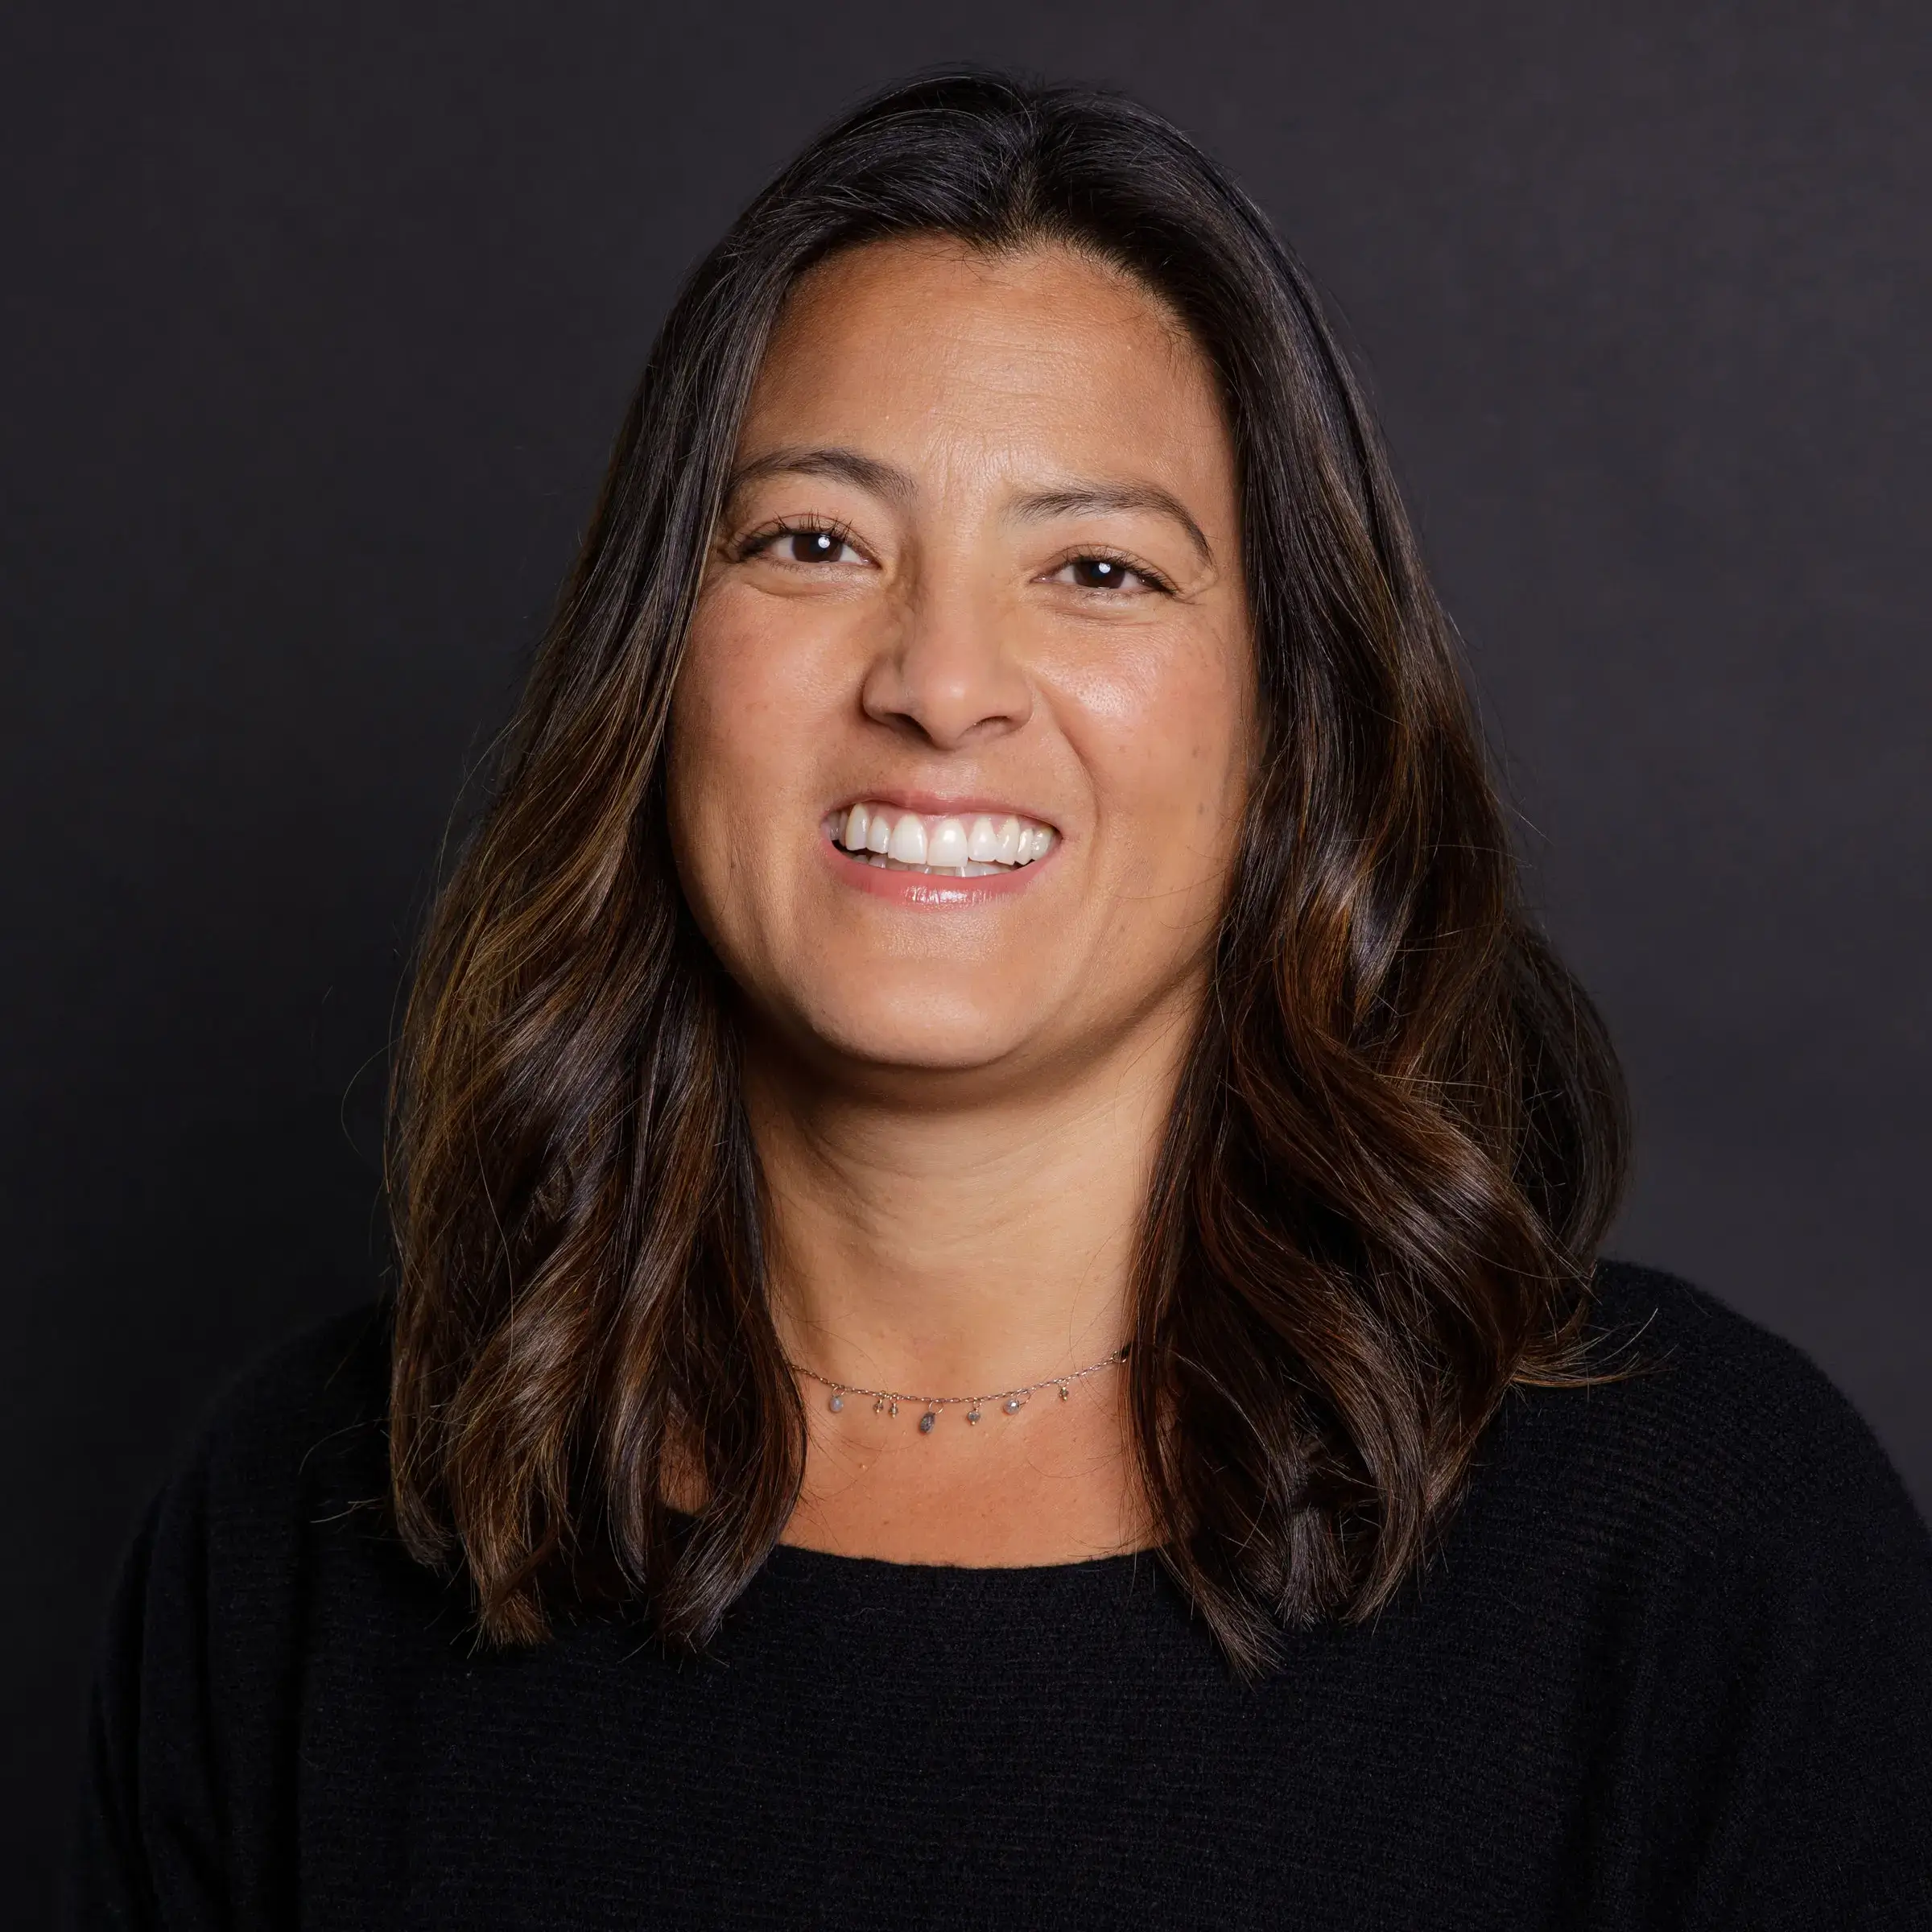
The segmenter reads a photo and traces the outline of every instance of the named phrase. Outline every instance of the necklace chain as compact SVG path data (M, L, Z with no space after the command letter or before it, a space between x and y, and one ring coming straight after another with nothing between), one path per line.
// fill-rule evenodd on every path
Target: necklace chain
M921 1433L931 1433L943 1409L965 1406L967 1422L976 1425L982 1418L984 1404L997 1402L1007 1415L1016 1414L1032 1395L1047 1387L1057 1387L1062 1402L1069 1398L1072 1385L1123 1363L1129 1352L1125 1345L1098 1362L1064 1375L1046 1377L1032 1384L979 1395L923 1396L844 1383L826 1377L785 1356L788 1368L829 1391L828 1409L842 1412L848 1396L872 1398L873 1412L897 1418L901 1403L922 1410L919 1424Z

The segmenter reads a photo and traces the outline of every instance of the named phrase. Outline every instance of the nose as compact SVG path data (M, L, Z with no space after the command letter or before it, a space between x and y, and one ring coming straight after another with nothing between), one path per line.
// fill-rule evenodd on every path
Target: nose
M928 573L895 613L895 622L867 670L861 695L865 713L875 721L944 750L972 748L1022 726L1031 713L1032 687L1001 636L1008 629L994 591L963 572Z

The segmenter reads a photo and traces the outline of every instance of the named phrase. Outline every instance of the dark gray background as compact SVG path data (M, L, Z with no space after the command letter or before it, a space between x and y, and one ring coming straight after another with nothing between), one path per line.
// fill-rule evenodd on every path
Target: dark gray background
M370 1290L380 1257L372 1159L394 993L452 799L509 704L635 372L675 281L776 163L842 104L905 70L959 56L1125 85L1190 128L1247 180L1334 297L1375 389L1520 806L1536 898L1618 1034L1640 1107L1641 1172L1616 1248L1683 1270L1810 1350L1868 1414L1924 1503L1932 1500L1927 1284L1928 607L1928 56L1922 6L1641 4L894 6L489 6L67 7L6 30L4 554L5 1208L10 1250L0 1397L8 1476L3 1884L39 1918L76 1754L85 1653L119 1546L221 1381L271 1340Z

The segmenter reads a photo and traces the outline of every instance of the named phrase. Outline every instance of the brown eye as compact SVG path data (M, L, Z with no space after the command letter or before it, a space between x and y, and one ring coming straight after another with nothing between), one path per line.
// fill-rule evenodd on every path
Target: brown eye
M805 564L863 563L865 559L838 530L811 529L780 531L766 545L766 553L787 562Z
M1053 574L1057 579L1080 588L1095 591L1155 590L1165 588L1149 574L1117 559L1096 555L1072 559Z

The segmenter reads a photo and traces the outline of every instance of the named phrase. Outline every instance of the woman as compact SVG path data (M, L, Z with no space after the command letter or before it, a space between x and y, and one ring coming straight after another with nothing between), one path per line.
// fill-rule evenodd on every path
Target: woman
M243 1388L157 1509L123 1587L101 1684L80 1884L94 1922L243 1926L1202 1922L1325 1926L1907 1923L1932 1900L1932 1550L1869 1435L1798 1356L1670 1278L1595 1262L1623 1164L1619 1080L1589 1003L1529 927L1449 640L1360 399L1300 274L1242 195L1164 122L1120 101L964 76L893 92L819 140L762 195L700 269L654 349L485 819L433 920L403 1040L394 1141L399 1265L393 1304L311 1337Z

